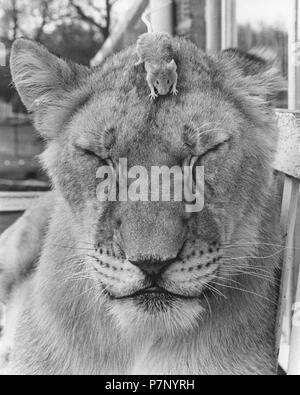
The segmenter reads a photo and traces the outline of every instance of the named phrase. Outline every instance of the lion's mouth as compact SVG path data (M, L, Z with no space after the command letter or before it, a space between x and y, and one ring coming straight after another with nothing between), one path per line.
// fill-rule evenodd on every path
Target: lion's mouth
M157 286L152 286L144 289L140 290L129 296L130 297L136 297L145 295L158 294L168 294L169 292L162 288Z
M150 299L157 298L162 300L171 299L169 300L179 299L190 300L195 298L174 293L167 290L159 286L150 286L152 287L147 287L131 294L121 297L117 297L114 299L119 300L134 299L138 300L145 299Z

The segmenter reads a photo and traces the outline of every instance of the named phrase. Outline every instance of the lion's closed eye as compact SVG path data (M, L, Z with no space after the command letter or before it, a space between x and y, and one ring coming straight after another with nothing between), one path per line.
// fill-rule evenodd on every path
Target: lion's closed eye
M74 146L77 152L78 153L82 156L87 156L95 158L97 158L102 161L102 160L104 161L101 156L100 153L97 152L96 149L93 149L89 147L84 147L77 145Z
M195 172L197 168L197 166L206 166L210 164L212 162L218 160L222 160L222 158L226 157L230 149L230 145L229 140L215 145L205 151L200 155L193 157L192 161L193 169L193 174L195 178Z

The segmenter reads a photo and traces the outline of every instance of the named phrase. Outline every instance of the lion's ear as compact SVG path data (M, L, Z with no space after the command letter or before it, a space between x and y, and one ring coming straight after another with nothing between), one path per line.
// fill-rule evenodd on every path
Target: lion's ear
M228 73L227 78L230 82L232 90L246 94L251 98L253 102L260 99L264 102L270 102L281 91L285 90L287 87L287 83L281 75L274 56L269 56L266 52L264 57L262 52L257 54L244 52L236 49L229 49L222 52L220 57L222 68L227 70Z
M28 111L33 113L35 124L40 133L47 138L52 138L62 125L59 125L68 112L75 106L73 93L79 86L79 81L82 74L86 73L88 69L78 65L70 64L63 60L51 54L47 49L40 45L29 40L23 39L18 39L13 45L11 55L10 65L13 81L20 96Z
M245 75L255 75L262 72L266 71L266 69L273 67L273 61L271 62L260 54L249 53L235 48L231 48L223 51L222 54L223 58L231 61L244 72Z

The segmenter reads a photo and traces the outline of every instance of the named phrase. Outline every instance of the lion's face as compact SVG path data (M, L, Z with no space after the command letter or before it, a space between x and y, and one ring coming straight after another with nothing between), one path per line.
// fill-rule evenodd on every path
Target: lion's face
M53 84L53 91L42 91L35 85L37 102L29 103L35 112L37 127L41 130L49 129L49 122L55 122L48 148L42 158L55 186L73 213L73 237L86 273L102 295L103 303L122 326L147 325L170 329L191 327L208 311L214 297L225 293L232 283L237 257L249 255L256 239L260 212L267 185L271 182L271 159L276 140L272 125L272 117L263 97L267 93L254 79L253 83L225 58L210 59L185 42L179 41L177 60L179 67L179 98L162 97L155 103L149 102L145 76L134 69L135 58L131 50L112 59L101 69L91 71L75 68L60 63L54 58L41 62L49 54L27 42L20 49L15 49L18 60L12 69L17 86L23 70L27 84L33 83L28 70L24 71L21 64L29 61L22 49L29 46L32 54L31 69L43 70L49 60L62 70L54 76L53 69L49 70L47 85ZM205 206L201 212L187 213L185 201L176 202L172 193L170 201L131 201L101 202L97 197L97 187L101 181L95 177L100 166L109 165L117 171L122 159L127 159L128 169L142 165L150 173L153 166L181 167L186 163L205 167ZM26 88L23 80L19 88L25 102ZM57 78L65 78L65 85L57 84ZM135 180L128 178L128 190ZM120 179L116 191L120 196Z

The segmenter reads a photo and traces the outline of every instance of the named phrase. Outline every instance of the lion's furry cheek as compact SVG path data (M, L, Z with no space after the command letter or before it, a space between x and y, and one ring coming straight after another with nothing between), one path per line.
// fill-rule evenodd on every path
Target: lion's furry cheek
M128 299L123 301L114 301L109 303L108 312L114 319L119 327L124 336L143 336L143 339L154 340L158 337L167 335L174 336L179 335L191 331L196 331L205 313L205 309L201 304L199 300L175 300L166 308L162 310L150 311L140 304L133 300Z

